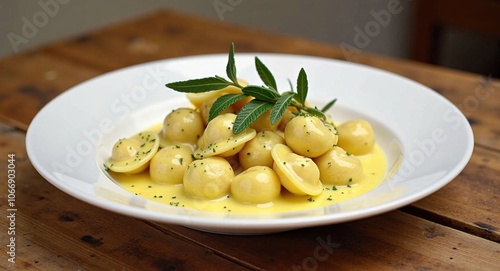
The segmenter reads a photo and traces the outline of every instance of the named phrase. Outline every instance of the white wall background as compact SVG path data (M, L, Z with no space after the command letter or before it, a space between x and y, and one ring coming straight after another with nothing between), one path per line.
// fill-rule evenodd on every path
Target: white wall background
M139 16L160 8L167 8L198 15L227 23L238 24L289 35L305 37L311 39L334 44L348 44L372 52L398 57L408 57L410 48L412 5L411 0L279 0L272 1L260 0L149 0L115 0L111 1L93 0L80 1L74 0L0 0L0 57L6 56L32 49L54 41L70 38L113 23ZM387 5L391 3L397 5L399 12L391 14L390 21L386 26L379 25L379 30L372 28L373 33L368 42L356 40L356 28L366 33L364 28L373 26L375 13L391 10Z

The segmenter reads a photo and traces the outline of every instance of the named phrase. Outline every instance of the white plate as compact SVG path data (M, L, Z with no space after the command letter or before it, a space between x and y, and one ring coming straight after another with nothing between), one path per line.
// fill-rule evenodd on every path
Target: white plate
M463 114L452 104L437 93L422 85L394 74L361 65L328 59L305 56L254 53L250 54L236 54L236 64L239 77L256 84L261 83L254 67L254 56L258 56L274 74L280 88L287 88L289 78L294 82L301 67L307 71L309 84L309 100L320 106L335 97L339 100L330 112L337 121L364 117L373 124L378 143L386 152L390 169L383 184L371 192L350 200L322 208L269 215L248 215L224 214L189 210L164 205L130 194L107 177L101 168L116 140L161 122L167 113L172 109L189 104L184 95L166 88L164 83L216 75L224 75L227 55L211 55L187 57L151 62L122 69L102 75L71 88L50 102L39 112L30 125L26 140L27 151L33 165L42 176L58 188L78 199L108 210L138 218L181 225L206 231L229 234L260 234L344 222L380 214L414 202L438 190L456 177L469 161L473 148L473 136L471 128Z

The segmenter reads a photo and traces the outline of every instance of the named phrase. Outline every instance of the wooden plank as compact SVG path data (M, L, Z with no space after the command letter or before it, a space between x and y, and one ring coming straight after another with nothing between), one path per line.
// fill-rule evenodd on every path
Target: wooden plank
M1 164L5 169L8 153L14 153L16 174L15 181L15 218L14 223L15 235L7 235L8 228L12 226L6 217L12 213L7 205L8 192L6 181L0 188L0 215L4 218L0 222L0 228L3 232L0 236L0 243L7 245L10 237L15 237L15 264L8 261L9 256L6 252L0 254L0 270L7 270L247 270L249 269L224 258L203 247L175 236L162 232L139 220L109 212L82 202L60 191L39 176L31 165L24 150L25 135L14 128L0 122L0 144L2 148Z
M330 57L340 57L341 53L337 48L324 44L315 43L302 39L288 37L219 22L169 11L161 11L138 19L114 25L75 39L51 45L47 50L59 56L63 56L78 62L83 63L104 69L108 71L122 67L154 60L190 55L217 53L227 53L231 42L235 42L237 52L258 51L262 52L297 53L309 55L320 55Z
M416 270L496 270L500 264L500 244L483 239L400 212L396 211L374 217L352 222L328 226L304 229L270 235L252 236L222 236L193 230L178 226L155 224L163 231L176 234L227 257L234 257L253 265L257 268L267 270Z
M496 242L500 242L500 201L499 197L500 193L500 167L500 152L478 147L476 147L470 162L459 176L446 186L433 194L413 204L404 210L411 213L445 225L489 239Z
M12 124L21 129L26 130L28 125L39 110L48 102L59 94L71 87L83 81L91 78L101 73L101 72L81 66L76 66L70 61L49 55L49 54L38 51L30 54L17 55L13 57L0 60L0 119Z

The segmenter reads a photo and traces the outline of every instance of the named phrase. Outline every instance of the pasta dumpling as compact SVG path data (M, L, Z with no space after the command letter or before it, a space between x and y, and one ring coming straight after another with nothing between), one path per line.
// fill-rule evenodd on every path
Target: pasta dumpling
M203 132L205 127L202 119L198 112L190 108L179 108L171 112L165 117L162 130L160 133L161 147L169 146L170 145L185 144L194 147Z
M305 157L292 152L292 150L285 145L281 144L274 145L272 152L272 156L274 160L273 169L277 174L282 185L289 191L297 195L318 195L323 191L323 186L320 180L320 173L318 168L311 158Z
M332 148L337 142L338 138L335 129L330 125L323 122L319 117L306 115L298 115L289 121L284 132L286 144L296 153L311 158L319 156Z
M237 154L243 147L245 143L255 137L256 133L255 129L247 128L236 136L233 132L233 127L236 115L231 113L227 113L216 117L208 124L202 136L198 142L198 148L194 152L194 157L198 159L217 155L223 157L228 157Z
M217 99L218 98L213 98L215 99L208 100L204 102L200 105L199 111L205 125L208 125L209 121L209 117L210 109L212 108L213 104ZM228 107L221 112L220 111L219 115L229 113L235 113L234 109L230 106L231 107Z
M183 183L184 191L189 195L198 198L212 200L220 198L228 194L230 189L230 184L234 177L234 172L228 161L220 157L210 157L199 160L195 160L189 164L183 178Z
M246 143L239 153L238 153L240 165L245 169L255 166L263 166L272 167L274 161L271 154L272 148L277 144L284 144L285 142L283 138L274 132L268 131L264 131L256 134L256 135L253 139Z
M270 118L271 116L271 109L270 109L266 111L253 122L249 126L254 129L258 132L263 131L276 131L281 121L277 121L275 124L271 124Z
M297 108L292 106L289 106L284 112L279 125L279 129L283 131L286 127L286 126L290 121L292 119L299 113Z
M340 124L337 128L339 134L338 145L347 151L353 154L357 155L361 155L369 153L373 150L375 143L375 135L371 126L367 121L363 120L352 120Z
M150 175L152 180L158 183L165 184L181 184L183 181L183 177L188 165L193 161L190 150L186 147L177 145L178 146L169 146L158 151L151 160L149 168Z
M203 103L207 101L216 99L221 96L227 94L237 94L242 93L241 89L235 86L228 86L219 90L203 92L199 93L187 93L186 97L195 107L200 108ZM238 79L239 84L243 86L247 85L247 84L244 80Z
M364 176L362 164L358 158L354 155L337 146L321 156L314 159L315 162L319 168L321 181L326 184L341 185L349 185L357 183L363 180Z
M147 168L151 159L155 154L159 147L159 137L157 133L150 131L146 131L133 135L132 137L120 139L115 143L112 149L112 154L106 164L106 168L112 171L122 173L128 173L132 174L141 172Z
M280 195L281 188L281 184L275 172L271 168L264 166L254 166L238 174L231 183L230 189L232 197L241 202L245 203L258 204L270 202Z

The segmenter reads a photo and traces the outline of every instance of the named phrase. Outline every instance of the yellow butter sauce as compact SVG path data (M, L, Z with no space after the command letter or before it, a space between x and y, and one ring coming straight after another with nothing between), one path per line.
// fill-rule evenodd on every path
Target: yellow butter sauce
M125 189L130 192L139 196L171 206L214 212L247 213L253 214L260 213L275 213L301 210L330 205L356 197L373 189L381 183L387 171L387 163L385 155L382 149L376 144L372 152L358 157L362 163L365 176L363 180L356 184L345 186L336 186L324 184L323 192L317 196L297 196L290 193L284 188L282 188L281 196L269 203L256 205L257 204L243 204L227 196L217 200L204 200L192 198L184 193L182 184L177 185L165 184L158 184L151 180L148 170L137 174L125 174L109 172L112 177Z

